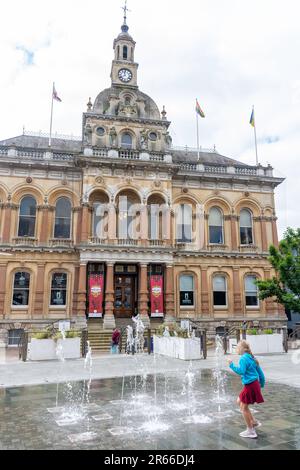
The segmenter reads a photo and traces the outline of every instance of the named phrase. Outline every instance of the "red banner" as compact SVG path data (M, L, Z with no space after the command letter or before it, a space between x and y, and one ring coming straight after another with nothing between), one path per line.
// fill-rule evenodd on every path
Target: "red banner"
M163 276L161 275L153 275L150 277L151 303L151 317L164 317L164 311L163 288Z
M89 278L89 318L102 318L103 314L103 295L104 277L101 273L101 275L90 275Z

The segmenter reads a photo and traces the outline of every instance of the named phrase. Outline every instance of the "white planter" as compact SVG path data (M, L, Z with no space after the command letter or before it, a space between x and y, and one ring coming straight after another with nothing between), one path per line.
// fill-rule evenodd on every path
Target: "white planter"
M56 352L56 344L54 340L50 339L32 339L29 345L28 352L28 359L32 361L36 361L53 360L57 359Z
M253 354L279 353L284 353L283 342L283 334L273 334L271 335L247 335L247 341L250 345Z
M51 339L32 339L28 347L28 359L32 361L58 360L58 357L56 353L57 347L62 346L62 354L65 359L79 359L81 356L81 342L80 338L71 338L65 340L59 339L57 342Z
M81 356L81 339L79 338L69 338L64 340L60 339L56 342L58 346L62 345L62 351L64 359L79 359Z
M200 349L201 344L200 342L200 338L190 338L166 337L162 337L154 336L154 353L160 355L171 357L183 360L194 360L201 359L202 357Z

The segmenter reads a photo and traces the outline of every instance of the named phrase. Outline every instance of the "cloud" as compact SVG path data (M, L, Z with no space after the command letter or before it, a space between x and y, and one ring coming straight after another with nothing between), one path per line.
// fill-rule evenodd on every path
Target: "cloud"
M269 162L276 168L277 174L287 176L287 181L276 190L280 232L288 225L300 226L300 214L297 201L298 197L300 135L299 130L300 108L300 46L299 23L300 3L296 0L253 0L249 3L238 0L188 0L183 4L178 0L168 1L152 0L151 5L139 0L130 0L128 20L130 32L136 41L136 60L140 63L139 74L140 89L152 97L161 109L165 104L171 124L174 144L196 146L195 98L197 97L207 117L200 122L200 138L202 147L212 147L215 143L220 153L250 164L255 164L254 136L249 121L252 105L256 107L256 116L259 158L262 164ZM0 38L0 49L2 68L0 78L0 139L20 134L24 124L27 129L47 130L49 126L52 81L64 102L54 107L54 131L80 135L82 114L90 95L94 99L101 90L109 86L113 39L118 35L122 21L122 1L76 0L45 0L41 2L12 0L2 7ZM34 66L24 66L25 51L32 54ZM24 46L24 51L16 50L16 46Z

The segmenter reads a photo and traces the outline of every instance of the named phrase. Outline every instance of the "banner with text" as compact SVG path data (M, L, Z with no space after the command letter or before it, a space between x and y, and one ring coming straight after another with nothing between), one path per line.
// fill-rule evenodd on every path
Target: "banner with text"
M164 311L163 288L163 276L161 275L152 275L150 278L151 301L151 317L155 318L156 317L161 318L159 317L164 317Z
M89 280L89 318L103 318L103 295L104 277L101 273L101 275L90 275Z

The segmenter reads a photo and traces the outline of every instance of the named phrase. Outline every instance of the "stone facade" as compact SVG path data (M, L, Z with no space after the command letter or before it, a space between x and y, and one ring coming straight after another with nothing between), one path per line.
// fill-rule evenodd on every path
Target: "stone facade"
M48 148L48 139L40 136L23 135L0 142L0 340L7 341L8 330L42 326L52 321L68 318L77 326L84 325L88 311L88 278L91 266L102 265L105 278L104 307L104 327L111 328L115 325L116 287L116 265L136 266L135 292L132 314L140 312L145 323L149 324L150 305L149 278L154 265L164 277L164 311L166 322L176 318L197 320L214 332L216 327L248 321L262 321L267 325L282 325L287 322L282 308L271 300L246 306L245 277L250 275L263 279L274 274L267 260L269 244L278 244L274 190L283 180L274 177L272 167L251 167L221 155L215 150L201 151L199 158L197 150L174 148L165 109L161 113L153 100L138 89L137 82L138 65L134 61L135 44L124 23L121 33L114 43L115 57L112 64L112 86L98 95L93 106L89 100L87 112L83 114L83 140L52 139L52 147ZM13 303L15 273L30 273L30 282L27 306ZM67 273L67 288L64 306L51 305L52 274ZM122 232L120 196L125 196L138 208L132 216L131 237ZM63 197L71 203L71 223L68 236L56 235L57 225L64 224L57 205ZM189 206L190 220L187 224L191 239L183 241L178 235L178 214L175 207ZM210 229L210 210L217 207L222 215L222 239L212 244ZM215 308L213 280L217 274L226 280L226 306ZM193 300L189 306L183 306L180 284L182 275L193 277ZM247 209L251 215L252 243L241 242L241 213ZM33 215L20 206L26 197L35 199L36 210ZM24 216L25 224L35 224L31 236L20 234L20 220ZM96 210L102 204L105 209L101 216L101 229L96 234L95 225ZM164 207L163 223L159 212L155 223L151 217L151 205Z

